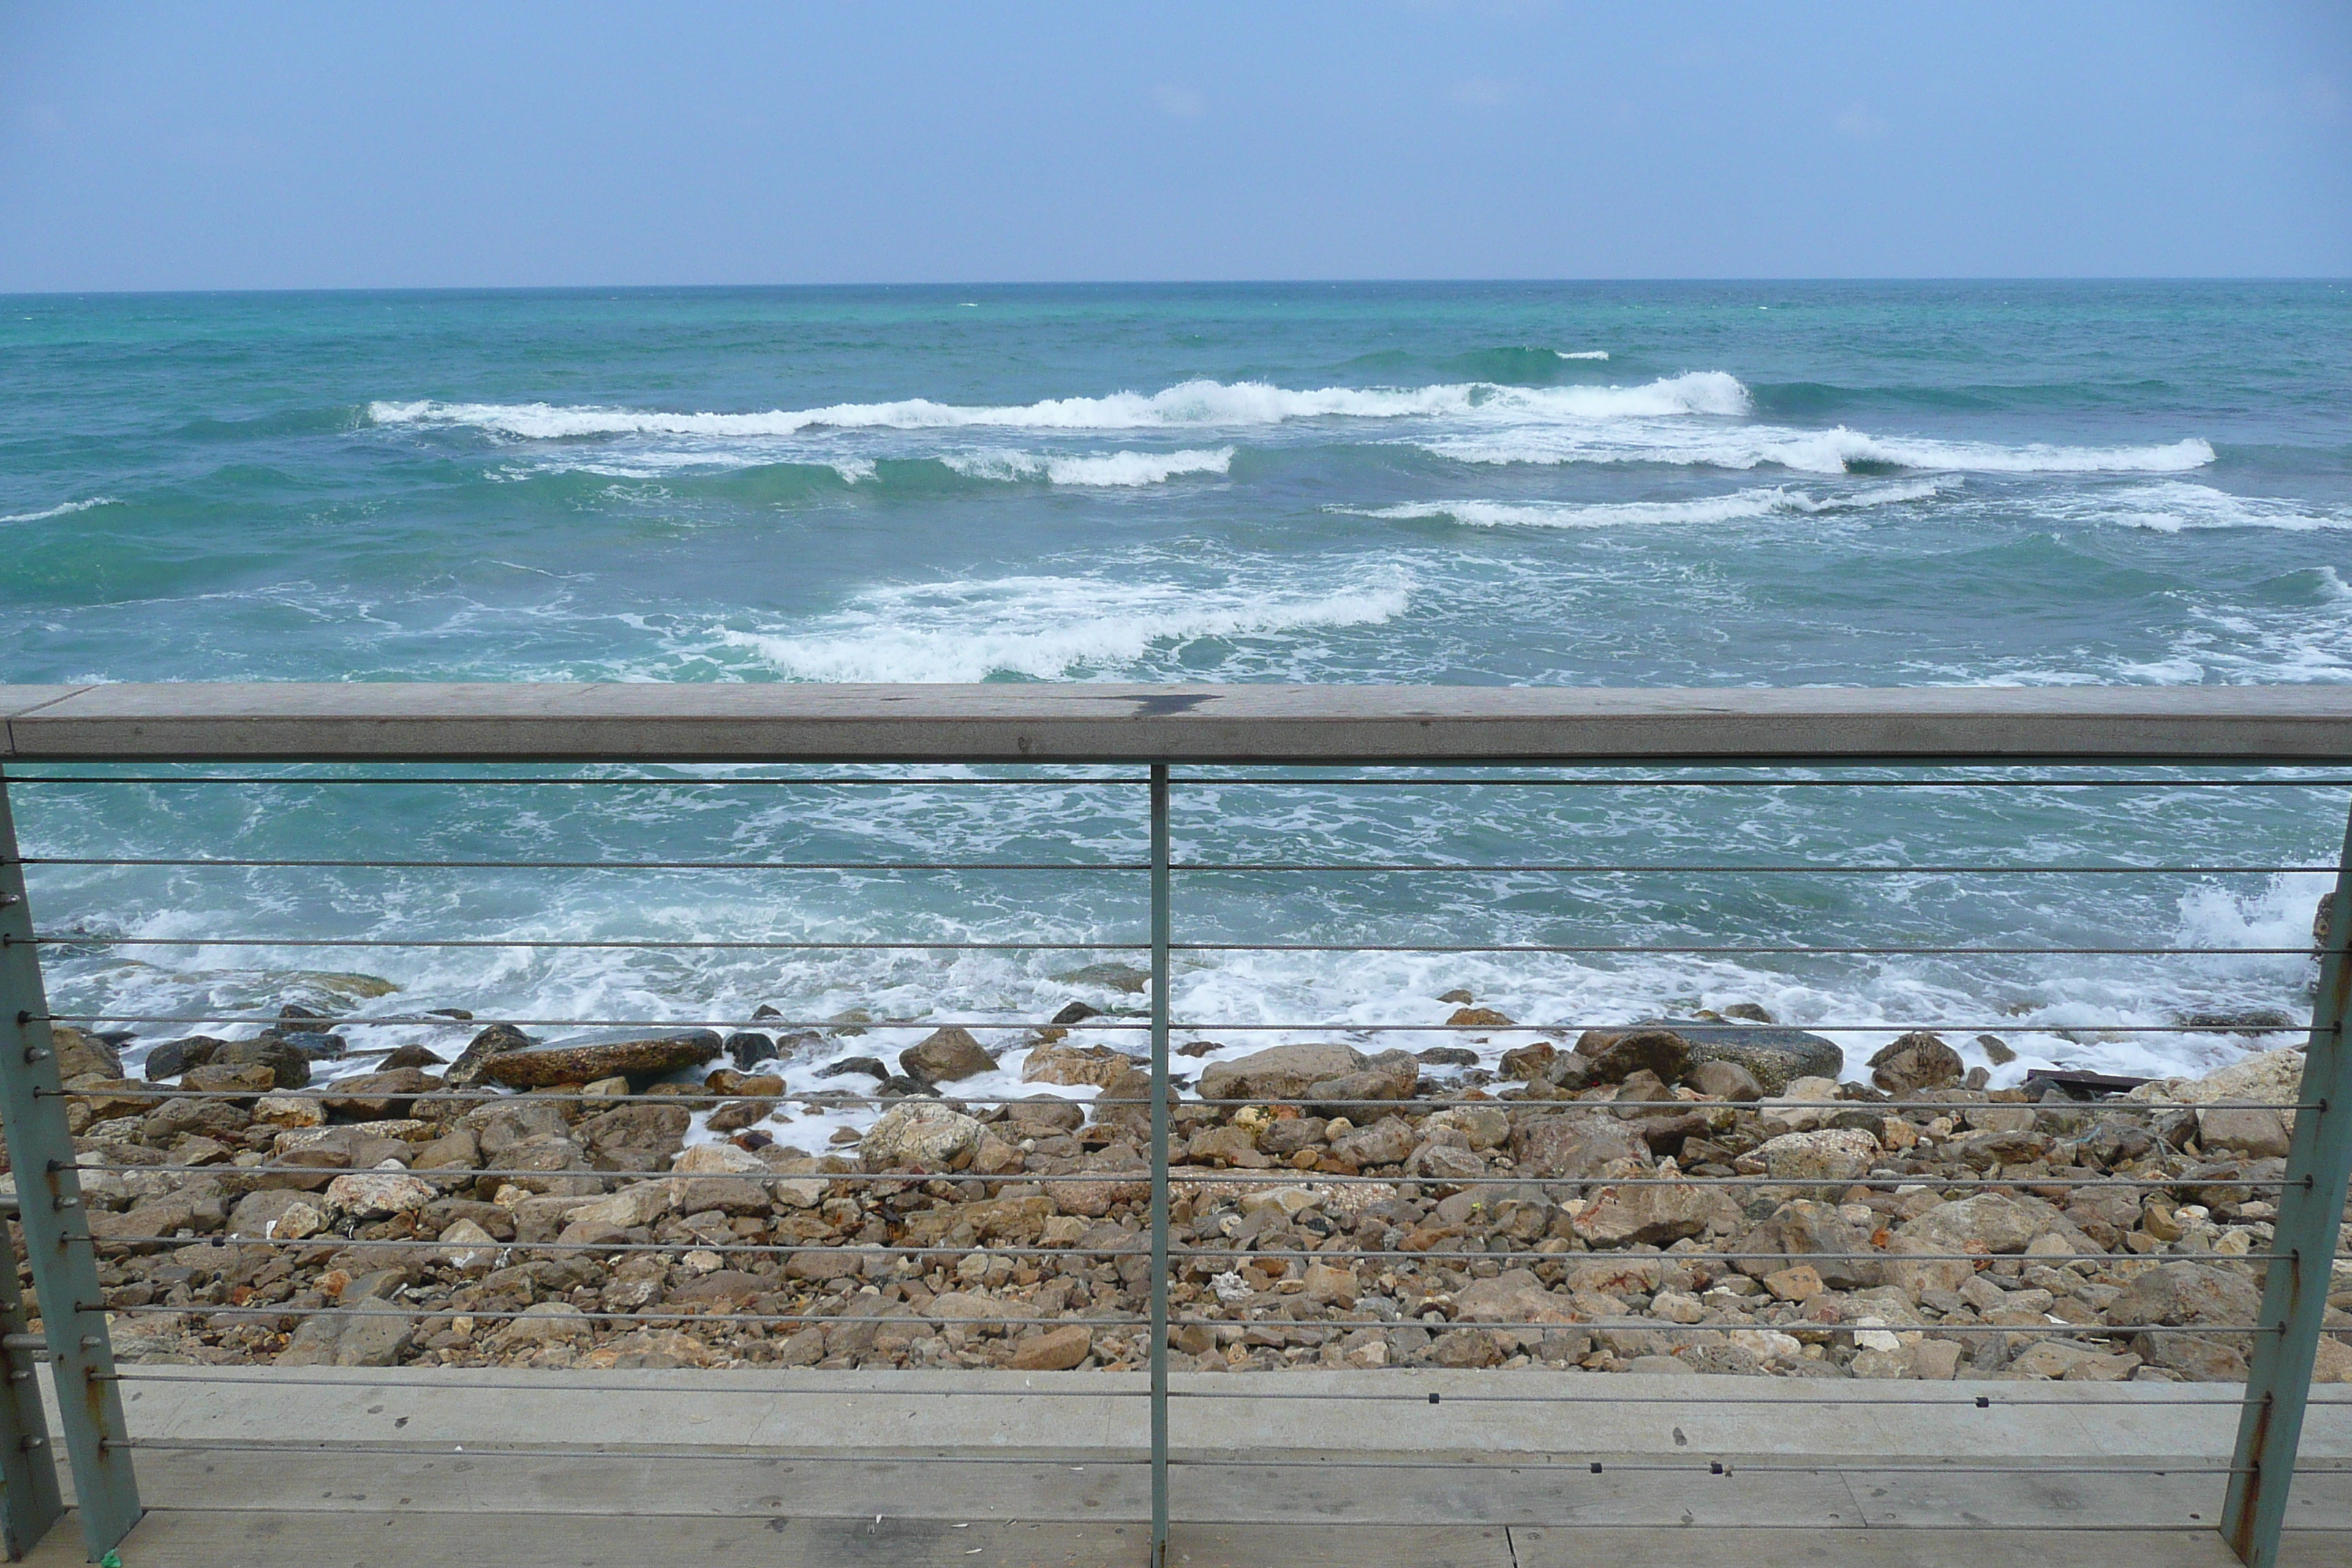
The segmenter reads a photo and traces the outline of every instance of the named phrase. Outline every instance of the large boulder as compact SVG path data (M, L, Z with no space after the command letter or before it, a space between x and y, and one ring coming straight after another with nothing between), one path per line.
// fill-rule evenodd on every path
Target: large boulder
M993 1070L995 1062L966 1029L951 1026L939 1029L899 1055L900 1068L906 1075L928 1084L955 1081Z
M1591 1079L1599 1083L1620 1083L1640 1071L1651 1072L1664 1085L1680 1081L1693 1063L1692 1043L1672 1029L1639 1026L1615 1037L1591 1056Z
M1233 1060L1212 1063L1201 1073L1197 1089L1202 1100L1296 1100L1316 1084L1357 1072L1370 1065L1367 1057L1343 1044L1296 1044L1272 1047Z
M944 1169L977 1150L984 1130L979 1120L931 1100L907 1100L892 1107L878 1119L859 1144L860 1156L867 1170L877 1171L910 1165L930 1170Z
M1843 1068L1843 1050L1831 1040L1800 1030L1778 1026L1656 1017L1637 1022L1622 1034L1661 1029L1677 1036L1688 1046L1688 1062L1729 1061L1748 1069L1767 1094L1783 1094L1792 1080L1806 1077L1840 1078Z
M69 1083L76 1078L93 1075L109 1079L122 1079L123 1068L119 1049L110 1042L87 1031L62 1025L51 1026L51 1042L61 1080Z
M1878 1140L1868 1132L1850 1128L1787 1132L1769 1140L1755 1152L1772 1178L1795 1182L1849 1182L1866 1173L1879 1152Z
M566 1083L588 1083L612 1077L627 1077L635 1087L676 1071L701 1066L720 1054L721 1038L714 1033L702 1031L671 1037L591 1045L536 1048L495 1056L482 1067L482 1076L513 1088L537 1088ZM451 1082L457 1064L452 1064Z
M1604 1174L1604 1168L1615 1161L1646 1162L1651 1151L1637 1126L1610 1115L1564 1112L1525 1116L1512 1131L1511 1150L1516 1170L1535 1178L1589 1179Z
M1874 1084L1881 1090L1897 1097L1958 1085L1966 1076L1966 1066L1957 1052L1932 1032L1914 1031L1901 1036L1870 1058Z
M2103 1317L2111 1325L2251 1325L2261 1319L2262 1292L2251 1281L2233 1272L2210 1265L2181 1261L2165 1264L2136 1278L2106 1308Z
M1033 1047L1024 1060L1021 1075L1024 1082L1074 1086L1105 1086L1132 1068L1147 1069L1149 1064L1104 1046L1082 1047L1063 1043L1045 1043Z

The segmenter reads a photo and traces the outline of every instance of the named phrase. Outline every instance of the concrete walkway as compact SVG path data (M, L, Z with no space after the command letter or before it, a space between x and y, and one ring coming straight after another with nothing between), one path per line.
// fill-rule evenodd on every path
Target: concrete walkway
M1851 1383L1420 1370L1177 1377L1171 1562L1190 1568L1247 1564L1517 1568L1939 1564L2058 1563L2141 1568L2223 1568L2233 1561L2214 1534L2237 1416L2234 1388L2140 1384ZM869 1563L1142 1565L1150 1510L1143 1379L1128 1373L542 1372L127 1368L124 1394L148 1515L121 1549L126 1568L389 1568L401 1563L592 1568L725 1558L794 1568ZM2352 1400L2313 1410L2290 1510L2289 1564L2352 1563ZM78 1529L68 1520L33 1554L37 1564L81 1562Z

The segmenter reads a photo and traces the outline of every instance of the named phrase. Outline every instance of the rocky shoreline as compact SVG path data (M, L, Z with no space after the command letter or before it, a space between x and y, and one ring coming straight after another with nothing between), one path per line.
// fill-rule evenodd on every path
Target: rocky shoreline
M1872 1058L1869 1082L1838 1082L1838 1047L1737 1009L1520 1045L1489 1068L1467 1047L1365 1054L1342 1044L1285 1045L1207 1063L1171 1102L1171 1362L1186 1372L1423 1364L1876 1378L2240 1379L2256 1309L2290 1117L2257 1106L2294 1100L2302 1053L2261 1051L2200 1080L1993 1089L1936 1035L1906 1035ZM941 1028L889 1063L845 1057L840 1091L793 1090L761 1064L814 1043L744 1032L544 1048L503 1024L479 1028L454 1061L406 1046L369 1072L311 1087L310 1063L342 1050L331 1021L299 1006L256 1039L158 1044L132 1080L108 1040L56 1029L117 1356L124 1362L378 1365L1135 1368L1149 1352L1137 1320L1149 1310L1150 1075L1118 1049L1076 1042L1093 1009L1077 1004L998 1059L962 1028ZM2352 1382L2352 1263L2337 1262L2318 1376ZM887 1104L871 1126L796 1144L794 1121L844 1101ZM1038 1092L1002 1102L955 1100L955 1084L1015 1066ZM1511 1021L1456 994L1453 1027L1512 1029Z

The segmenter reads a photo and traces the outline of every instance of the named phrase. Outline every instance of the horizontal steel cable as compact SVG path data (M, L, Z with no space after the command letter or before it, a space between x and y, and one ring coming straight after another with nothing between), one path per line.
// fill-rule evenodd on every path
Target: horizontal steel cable
M1087 951L1150 952L1149 942L914 941L887 942L823 942L801 940L549 939L333 939L301 937L150 938L41 933L1 944L29 941L34 945L91 947L179 947L418 949L645 950L655 951L750 950L758 951Z
M493 1021L518 1027L632 1028L682 1030L763 1028L830 1030L836 1032L954 1027L1001 1032L1055 1027L1097 1031L1146 1031L1152 1026L1148 1021L1118 1017L1108 1023L1097 1017L1066 1026L1048 1023L929 1018L866 1020L758 1018L683 1019L516 1017L461 1021L430 1015L356 1015L328 1020L299 1020L331 1024L335 1030L352 1026L483 1026ZM1630 1033L1635 1026L1622 1022L1475 1024L1322 1021L1257 1023L1172 1020L1170 1030L1192 1034L1292 1032L1358 1034L1390 1033L1567 1034L1592 1030ZM2237 1025L2149 1025L2116 1022L2022 1025L2013 1018L1985 1023L1952 1022L1839 1024L1806 1023L1801 1029L1815 1034L2008 1030L2013 1033L2226 1034L2243 1032ZM241 1014L175 1015L27 1013L23 1020L72 1024L121 1023L282 1026L289 1020L278 1016ZM2304 950L2218 949L2215 953L2241 955ZM1816 952L1871 951L1816 949Z
M1211 873L1340 873L1621 874L1976 875L2203 875L2333 873L2335 865L2244 866L2159 865L2156 866L2072 865L1987 866L1979 865L1832 864L1727 864L1496 863L1490 864L1328 862L1172 862L1170 870Z
M1197 1468L1254 1468L1328 1469L1484 1469L1506 1472L1671 1473L1728 1477L1737 1473L1845 1474L2111 1475L2188 1476L2250 1473L2250 1467L2210 1466L1999 1466L1902 1463L1848 1465L1752 1463L1730 1461L1699 1461L1668 1464L1642 1461L1391 1460L1172 1457L1170 1463ZM2297 1467L2297 1474L2340 1473ZM1874 1529L1916 1529L1908 1526L1870 1526Z
M1340 787L1701 788L2003 789L2169 788L2292 789L2352 786L2352 778L2307 778L1859 779L1709 777L1669 778L1397 777L1279 775L1177 775L1171 776L1171 784L1212 787ZM1137 775L984 778L918 775L692 778L650 775L580 777L467 776L151 775L35 774L10 773L10 784L252 785L515 785L722 788L806 785L881 787L920 785L1060 787L1149 784L1149 777Z
M950 1454L834 1455L772 1447L742 1454L710 1448L662 1449L596 1445L568 1448L521 1448L495 1445L373 1445L363 1441L313 1440L246 1441L217 1439L127 1438L104 1440L102 1448L119 1449L273 1454L329 1453L415 1458L465 1455L468 1459L499 1458L569 1459L612 1458L773 1463L784 1458L794 1464L821 1462L894 1465L902 1463L1006 1466L1044 1465L1070 1468L1143 1467L1150 1464L1150 1458L1089 1458L1074 1466L1067 1458Z
M1361 1401L1430 1404L1657 1405L1731 1405L1969 1409L2069 1410L2084 1406L2177 1406L2221 1409L2242 1405L2241 1397L2107 1397L2072 1394L2060 1400L1980 1394L1940 1398L1857 1388L1851 1394L1836 1395L1718 1394L1664 1395L1605 1393L1559 1394L1318 1393L1290 1389L1171 1390L1168 1397L1218 1400ZM553 1394L678 1393L676 1384L635 1383L600 1377L593 1383L562 1383L549 1377L506 1381L456 1374L442 1382L384 1379L303 1377L264 1366L230 1363L198 1372L155 1373L140 1368L100 1375L98 1381L275 1387L384 1388L422 1394L489 1391ZM908 1398L1149 1398L1148 1389L1060 1388L1025 1383L1020 1388L870 1388L796 1384L785 1387L756 1383L734 1387L741 1373L729 1370L730 1385L701 1384L688 1391L696 1394L869 1398L879 1393ZM2309 1405L2352 1406L2352 1399L2312 1398Z
M1471 1186L1565 1184L1613 1187L1881 1186L2037 1188L2283 1186L2284 1179L2185 1176L2157 1178L1982 1177L1923 1179L1918 1173L1844 1177L1700 1176L1650 1177L1559 1176L1504 1173L1484 1176L1375 1176L1308 1173L1296 1169L1203 1171L1179 1167L1170 1173L1170 1180L1191 1184ZM991 1175L948 1172L788 1173L777 1171L697 1173L442 1167L354 1170L347 1167L271 1164L121 1164L89 1163L73 1167L82 1172L115 1173L272 1175L291 1174L315 1178L351 1174L411 1175L425 1181L465 1181L486 1177L604 1182L717 1178L754 1181L803 1180L846 1183L992 1182L1006 1187L1060 1183L1134 1184L1151 1180L1150 1169Z
M372 859L244 858L111 858L27 856L16 863L30 867L197 868L210 867L247 868L452 869L678 870L972 871L1034 871L1143 872L1151 869L1148 862L1087 862L981 861L959 862L882 861L690 861Z
M201 784L282 785L518 785L720 788L809 785L901 787L914 785L1071 787L1110 784L1149 784L1149 776L1084 776L1015 778L982 778L931 776L867 777L854 776L692 778L648 775L619 777L467 777L455 775L362 777L239 775L118 776L11 774L10 784L29 784L171 785Z
M1416 1318L1399 1319L1169 1318L1167 1326L1292 1330L1430 1328L1433 1322L1476 1331L1592 1328L1659 1333L1729 1332L1748 1329L1811 1332L2030 1333L2113 1338L2142 1333L2284 1333L2282 1326L2222 1324L2016 1325L1965 1324L1903 1325L1805 1322L1779 1325L1683 1324L1627 1317L1623 1320L1592 1320L1557 1323ZM822 1313L659 1312L578 1308L580 1325L592 1329L603 1322L870 1323L985 1328L1031 1326L1150 1329L1150 1318L942 1317L911 1310L902 1314L857 1315ZM78 1303L76 1310L208 1318L351 1317L390 1316L437 1320L458 1318L515 1320L529 1316L529 1308L423 1309L388 1301L355 1306L246 1306L153 1303L111 1307Z
M1129 1258L1148 1256L1148 1245L1139 1240L1116 1247L994 1246L981 1242L966 1244L761 1243L701 1239L645 1242L464 1240L328 1237L316 1233L307 1237L130 1236L107 1237L95 1244L107 1247L151 1245L184 1249L207 1246L225 1250L249 1246L343 1250L373 1248L457 1252L587 1252L598 1254L670 1254L701 1250L720 1254L780 1256L804 1252L847 1256L930 1257L951 1254L986 1257ZM1750 1253L1695 1251L1664 1253L1544 1251L1539 1248L1448 1251L1388 1247L1273 1248L1171 1247L1171 1260L1191 1258L1276 1258L1317 1261L1373 1258L1443 1261L1493 1261L1514 1259L1562 1262L1615 1258L1664 1262L1803 1262L1817 1259L1918 1262L2030 1260L2024 1254L1822 1251ZM2290 1260L2294 1254L2168 1251L2152 1255L2132 1254L2032 1256L2031 1262L2057 1264L2151 1256L2162 1262L2264 1262Z

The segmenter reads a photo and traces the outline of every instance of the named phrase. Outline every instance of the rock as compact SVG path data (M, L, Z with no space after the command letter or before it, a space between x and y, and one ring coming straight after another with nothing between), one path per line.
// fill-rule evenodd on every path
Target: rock
M1425 1048L1416 1053L1416 1059L1424 1066L1454 1068L1476 1068L1480 1059L1477 1051L1466 1047L1444 1047Z
M320 1127L326 1123L326 1109L320 1099L310 1096L265 1095L254 1101L250 1118L254 1123L292 1129Z
M1185 1150L1185 1155L1192 1162L1248 1169L1266 1168L1275 1163L1272 1157L1259 1151L1255 1137L1249 1128L1237 1124L1209 1126L1192 1135Z
M268 1188L250 1193L238 1200L229 1217L226 1233L233 1239L309 1236L324 1227L325 1216L309 1194L293 1188ZM290 1226L285 1225L290 1211L299 1208L306 1210L305 1222Z
M446 1059L420 1044L409 1043L399 1047L383 1057L377 1064L377 1071L388 1071L404 1068L424 1068L446 1065Z
M1793 1079L1821 1076L1835 1080L1843 1070L1843 1052L1839 1046L1822 1037L1790 1028L1754 1025L1660 1018L1641 1021L1631 1027L1635 1030L1660 1029L1676 1033L1689 1047L1689 1062L1728 1061L1747 1068L1767 1094L1786 1094Z
M1511 1153L1517 1168L1530 1176L1567 1179L1587 1179L1601 1175L1611 1162L1624 1160L1646 1163L1650 1152L1637 1127L1611 1116L1561 1113L1528 1116L1515 1128L1511 1140Z
M1050 1329L1015 1343L1010 1362L1012 1370L1036 1371L1058 1371L1076 1368L1092 1352L1092 1331L1084 1324L1072 1324Z
M740 1031L728 1034L721 1042L721 1050L735 1065L738 1069L747 1071L758 1062L772 1058L778 1054L776 1043L771 1036L761 1032Z
M2292 1131L2287 1114L2266 1109L2203 1109L2197 1112L2200 1141L2210 1153L2224 1152L2252 1158L2284 1158L2289 1152Z
M856 1056L840 1059L817 1069L814 1075L821 1079L863 1073L878 1080L886 1080L893 1077L886 1065L876 1057Z
M100 1037L69 1026L51 1025L50 1029L51 1047L61 1079L68 1083L76 1078L93 1075L109 1079L120 1079L124 1076L120 1052L114 1046Z
M606 1197L593 1201L570 1211L569 1219L573 1223L587 1220L613 1225L623 1229L650 1225L671 1211L677 1184L667 1181L647 1181L630 1184Z
M571 1132L599 1162L609 1168L657 1170L663 1168L679 1149L691 1122L690 1113L684 1106L655 1103L625 1104L583 1120ZM555 1131L562 1130L559 1115Z
M194 1036L181 1039L159 1043L149 1049L142 1067L142 1075L150 1082L161 1082L178 1078L194 1068L205 1065L225 1042L215 1037Z
M1498 1071L1500 1077L1508 1080L1533 1082L1547 1081L1548 1070L1556 1056L1559 1054L1556 1046L1548 1040L1538 1040L1530 1044L1507 1050L1500 1058ZM1470 1059L1459 1065L1475 1065L1477 1058L1475 1052L1464 1052ZM1423 1051L1421 1058L1426 1061L1432 1053Z
M1817 1131L1790 1132L1769 1139L1755 1152L1772 1178L1794 1182L1847 1182L1866 1173L1880 1152L1877 1139L1864 1131L1834 1128Z
M1751 1103L1762 1097L1765 1091L1754 1074L1739 1064L1727 1060L1706 1060L1695 1063L1685 1075L1685 1081L1689 1087L1712 1099L1738 1103Z
M1822 1295L1827 1288L1818 1271L1811 1266L1800 1264L1765 1275L1762 1281L1766 1288L1777 1300L1786 1302L1802 1303Z
M1357 1299L1360 1281L1351 1268L1313 1261L1306 1269L1303 1279L1307 1299L1319 1305L1334 1306L1342 1309L1352 1309Z
M327 1206L362 1221L386 1218L396 1214L424 1209L437 1194L427 1182L404 1173L370 1171L337 1176L329 1183L324 1194Z
M2210 1265L2184 1261L2161 1265L2132 1280L2104 1311L2104 1321L2112 1325L2141 1324L2184 1325L2219 1324L2247 1325L2260 1321L2261 1291L2240 1275ZM2144 1336L2154 1340L2178 1336Z
M1514 1026L1515 1020L1495 1009L1478 1006L1462 1006L1447 1018L1448 1026L1469 1028L1473 1027L1507 1028Z
M1437 1337L1426 1353L1433 1364L1456 1369L1481 1368L1494 1365L1503 1358L1493 1333L1482 1331L1464 1328L1452 1330Z
M1030 1051L1022 1068L1022 1081L1072 1086L1106 1086L1129 1070L1149 1070L1149 1064L1106 1047L1079 1047L1058 1044L1039 1046Z
M1885 1092L1900 1097L1958 1084L1968 1069L1959 1056L1938 1037L1928 1031L1914 1031L1901 1036L1870 1058L1874 1084Z
M586 1082L611 1076L627 1076L633 1084L648 1082L675 1071L701 1066L719 1055L719 1036L704 1031L670 1037L586 1046L541 1047L493 1056L481 1068L482 1076L510 1087L529 1088ZM454 1082L457 1064L453 1064L450 1078Z
M377 1121L408 1117L418 1096L440 1090L444 1082L415 1067L405 1067L335 1080L321 1095L326 1112L357 1121Z
M2162 1079L2131 1090L2126 1098L2194 1105L2230 1101L2266 1104L2298 1104L2305 1065L2305 1052L2293 1047L2254 1053L2198 1079Z
M1976 1043L1994 1067L2005 1066L2018 1059L2016 1051L1999 1037L1989 1034L1981 1034L1976 1037Z
M1381 1053L1370 1059L1363 1069L1311 1083L1301 1097L1317 1114L1359 1116L1366 1110L1365 1102L1409 1099L1418 1086L1419 1060L1410 1053L1399 1050Z
M1591 1057L1591 1077L1595 1082L1618 1083L1641 1071L1650 1072L1664 1084L1680 1081L1692 1063L1691 1045L1683 1037L1670 1029L1638 1026L1621 1035Z
M1401 1116L1388 1116L1367 1127L1359 1128L1332 1141L1329 1146L1336 1158L1363 1167L1400 1163L1411 1155L1420 1140L1412 1124Z
M228 1041L213 1052L206 1068L266 1066L273 1074L272 1088L299 1089L308 1085L312 1076L311 1058L303 1051L275 1037L266 1034L250 1039Z
M1468 1147L1475 1151L1485 1151L1503 1146L1509 1142L1513 1126L1507 1112L1500 1106L1468 1105L1450 1107L1433 1113L1423 1120L1421 1129L1424 1137L1440 1128L1448 1127L1458 1129L1468 1139Z
M257 1063L238 1064L213 1062L192 1069L182 1077L180 1088L210 1093L265 1093L278 1085L273 1068ZM307 1061L302 1066L303 1081L308 1082L309 1070Z
M562 1343L586 1340L591 1334L593 1326L580 1308L566 1301L542 1301L527 1307L496 1336L499 1342L509 1345Z
M995 1062L966 1029L950 1026L935 1031L915 1046L898 1054L899 1068L908 1076L928 1083L951 1082L993 1070Z
M1049 1021L1049 1026L1066 1029L1091 1018L1103 1016L1099 1010L1082 1001L1073 1001L1056 1012Z
M395 1366L413 1344L417 1321L387 1301L406 1282L405 1270L387 1269L359 1277L343 1289L341 1310L306 1318L273 1363L281 1366L324 1365L362 1367Z
M1465 1181L1486 1176L1487 1165L1477 1154L1458 1144L1431 1142L1417 1147L1404 1163L1404 1173L1411 1176L1427 1178L1442 1183Z
M1494 1279L1475 1280L1455 1293L1454 1310L1458 1320L1471 1322L1542 1324L1568 1323L1577 1321L1570 1298L1551 1293L1529 1268L1518 1268L1503 1271Z
M1197 1092L1203 1100L1296 1100L1313 1084L1360 1071L1369 1065L1368 1058L1348 1046L1336 1044L1298 1044L1272 1047L1233 1060L1212 1063L1200 1075Z
M1575 1234L1595 1248L1640 1244L1661 1246L1712 1229L1729 1231L1740 1220L1738 1206L1726 1192L1699 1180L1650 1185L1604 1188L1570 1223Z
M493 1023L476 1034L443 1076L453 1088L470 1088L479 1082L489 1061L506 1054L527 1049L536 1043L532 1038L509 1024Z
M1091 964L1054 976L1062 984L1096 986L1128 994L1142 994L1150 989L1150 972L1125 963L1107 962Z
M881 1116L858 1144L861 1160L870 1172L911 1165L929 1170L946 1169L978 1148L983 1131L982 1122L934 1101L918 1100L895 1105Z
M450 1267L469 1273L485 1271L495 1265L498 1256L496 1239L482 1226L472 1219L460 1217L442 1231L438 1238L443 1247L439 1258Z

